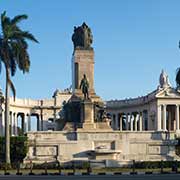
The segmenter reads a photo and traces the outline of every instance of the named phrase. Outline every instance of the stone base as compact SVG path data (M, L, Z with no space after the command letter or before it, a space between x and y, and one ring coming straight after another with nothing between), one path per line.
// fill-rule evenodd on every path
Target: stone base
M143 161L180 160L180 157L176 155L176 146L178 143L178 141L174 139L165 140L166 133L158 133L154 131L148 132L131 132L129 131L125 132L95 129L89 130L89 128L93 128L95 123L85 124L84 128L80 129L76 132L58 131L54 131L50 132L46 131L38 132L27 132L28 142L28 151L27 156L24 162L29 163L31 159L33 163L56 162L58 160L61 162L68 162L77 160L104 161L109 161L108 166L114 166L114 167L124 165L120 162L130 162L134 160L138 162ZM170 136L174 138L175 132L170 132ZM86 126L91 126L87 129L86 131ZM152 136L156 137L158 138L152 138Z
M97 123L96 124L96 129L101 129L108 130L112 130L112 128L110 126L109 122L99 122Z
M96 128L95 125L95 123L83 123L83 129L87 130L91 130Z
M107 130L110 131L108 130L112 131L112 129L109 124L109 122L104 122L90 123L86 122L88 123L83 123L82 128L82 130ZM78 130L80 130L79 128Z

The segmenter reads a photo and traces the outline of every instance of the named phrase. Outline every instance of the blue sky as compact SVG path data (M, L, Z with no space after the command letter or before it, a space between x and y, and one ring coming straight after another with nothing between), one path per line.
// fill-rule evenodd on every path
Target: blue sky
M140 96L149 93L157 87L160 72L163 68L168 74L172 85L175 86L175 74L176 70L180 65L180 51L178 48L178 42L180 38L180 1L178 0L116 0L93 0L89 1L81 0L24 0L0 0L0 12L7 11L8 16L12 17L18 14L27 14L30 18L19 25L23 28L32 32L40 42L40 44L29 44L29 51L31 59L31 66L30 73L25 75L18 71L13 79L16 87L18 97L25 98L36 98L38 99L51 97L56 88L61 89L68 88L71 84L71 60L73 49L73 45L71 41L71 36L73 32L73 27L79 25L84 21L91 27L94 39L93 45L95 52L95 87L97 94L101 96L104 100L117 99ZM5 79L3 70L0 76L0 86L4 89Z

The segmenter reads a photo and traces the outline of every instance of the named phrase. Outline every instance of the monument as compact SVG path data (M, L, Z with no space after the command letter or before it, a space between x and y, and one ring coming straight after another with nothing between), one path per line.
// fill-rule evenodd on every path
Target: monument
M10 121L12 129L12 135L17 135L18 119L21 115L22 121L26 128L22 127L27 133L28 141L28 152L23 163L54 163L58 162L66 164L73 162L86 161L92 165L103 167L119 167L131 165L133 161L140 162L145 161L180 160L180 155L177 148L179 148L180 122L180 93L175 88L171 87L168 79L168 75L163 71L160 76L159 81L159 86L152 92L142 97L119 100L106 101L106 112L103 102L100 97L96 94L94 86L94 51L92 47L93 38L91 30L84 22L81 26L74 28L74 32L72 38L74 47L73 51L72 66L72 79L73 87L64 91L56 90L52 99L35 100L27 99L10 99ZM38 131L31 131L31 126L29 126L30 116L37 116L37 127ZM4 104L2 104L0 115L0 130L3 129L0 133L4 134ZM110 129L108 116L112 117Z
M73 45L74 45L72 61L72 96L68 102L66 106L67 106L67 113L69 117L73 121L75 125L75 129L79 128L88 129L95 129L103 124L103 128L110 129L109 122L102 120L102 114L104 114L104 103L99 96L95 93L94 84L94 51L92 47L93 38L91 30L86 23L81 24L83 25L74 28L74 32L72 36ZM68 108L71 109L69 113Z
M82 97L82 93L80 87L81 80L83 79L84 75L85 75L89 84L89 93L90 97L94 99L94 101L96 101L95 97L94 82L94 51L91 45L93 41L93 37L91 31L91 30L84 22L82 25L78 27L74 27L74 32L72 36L72 39L74 47L73 55L72 60L72 82L73 94L79 97Z

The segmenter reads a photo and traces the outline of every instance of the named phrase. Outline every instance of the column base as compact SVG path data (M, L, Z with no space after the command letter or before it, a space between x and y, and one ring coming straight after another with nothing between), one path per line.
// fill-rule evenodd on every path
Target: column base
M157 132L164 132L164 130L160 129L158 130L155 131Z
M180 130L175 130L175 132L176 138L180 138Z

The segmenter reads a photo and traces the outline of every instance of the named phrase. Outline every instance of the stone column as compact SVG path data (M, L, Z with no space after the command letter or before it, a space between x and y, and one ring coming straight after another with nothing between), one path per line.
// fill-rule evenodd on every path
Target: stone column
M128 117L128 112L126 115L126 130L129 130Z
M26 130L31 131L31 115L27 114L28 120L27 124L28 122L28 129Z
M23 114L22 118L23 124L22 122L23 133L26 133L27 131L27 118L26 114Z
M16 113L13 113L13 128L14 134L16 137L17 133L17 124Z
M179 105L176 105L176 130L179 131Z
M166 105L163 105L163 130L166 131L167 129L167 118L166 109Z
M43 119L42 116L40 121L41 123L41 131L45 130L44 129L43 126L44 124L43 123ZM55 120L54 121L55 123Z
M37 117L37 131L40 131L40 118L38 114Z
M172 120L171 115L170 109L168 112L168 127L169 129L167 130L171 131L172 127L171 129L171 118Z
M133 131L133 118L132 120L133 114L131 112L130 119L130 130Z
M161 116L161 106L160 104L157 108L157 131L161 131L162 130L161 123L161 119L162 121Z
M114 114L111 116L113 117L111 122L111 126L113 130L115 130L115 126L116 122L115 124L116 119L116 115Z
M139 131L142 131L142 112L139 112Z
M25 132L28 132L29 130L29 114L25 114Z
M116 114L115 118L116 116L115 121L115 130L119 130L119 122L118 124L119 118L119 114Z
M137 118L137 114L134 114L134 119L135 127L135 131L137 131L137 122L138 124Z
M119 121L120 129L118 130L122 131L123 130L122 126L123 124L122 120L123 122L123 114L120 114L119 119Z

